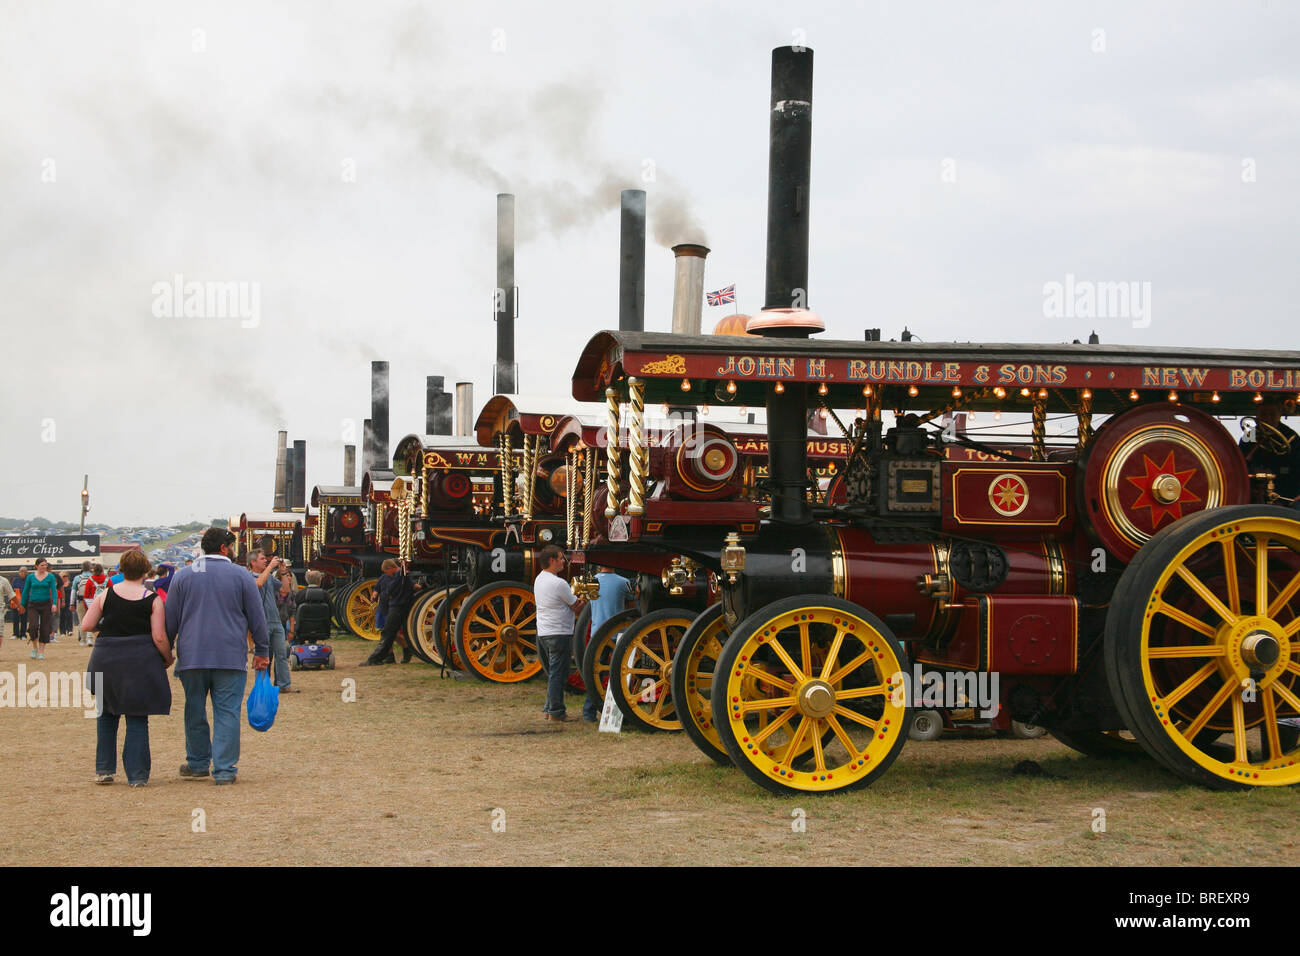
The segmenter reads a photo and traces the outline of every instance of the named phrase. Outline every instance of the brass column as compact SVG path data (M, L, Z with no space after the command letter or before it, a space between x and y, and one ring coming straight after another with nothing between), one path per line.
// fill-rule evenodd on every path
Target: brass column
M639 516L644 513L644 495L647 464L644 443L643 421L644 409L644 382L634 377L629 377L628 382L630 410L629 440L630 444L630 466L629 515Z

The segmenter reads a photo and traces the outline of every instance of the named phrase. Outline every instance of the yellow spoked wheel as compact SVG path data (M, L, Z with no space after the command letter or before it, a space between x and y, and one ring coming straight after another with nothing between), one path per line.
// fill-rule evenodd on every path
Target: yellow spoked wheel
M457 652L468 672L484 680L506 683L525 681L540 672L541 665L538 659L536 609L531 587L519 583L497 582L479 588L467 597L457 616L455 627L455 641Z
M902 676L910 669L903 647L879 618L851 602L828 596L795 596L766 605L739 623L725 643L717 663L711 700L714 724L732 761L751 779L773 792L826 792L864 787L884 772L897 756L907 739L911 719Z
M456 650L453 632L457 616L471 590L467 585L460 585L452 590L436 609L432 626L433 634L440 654L447 667L457 670L464 671L466 667Z
M377 607L377 595L375 589L378 582L378 578L367 578L357 583L350 591L345 599L345 617L349 630L355 635L368 641L379 641L382 631L374 624Z
M1137 741L1156 759L1184 778L1217 789L1300 783L1300 752L1297 748L1300 707L1300 518L1294 510L1258 504L1210 510L1179 520L1153 537L1126 569L1112 600L1105 637L1107 675L1117 706Z
M719 764L728 766L732 763L713 722L711 696L716 663L729 632L721 604L715 604L697 616L682 638L673 661L672 674L672 694L683 729L700 750Z
M443 658L434 633L433 625L438 609L451 589L441 588L423 594L414 604L407 620L407 632L410 639L412 648L417 655L434 666L443 666Z
M668 608L650 612L628 624L615 644L610 664L611 673L619 675L610 682L614 689L614 698L625 718L641 729L651 731L680 731L682 727L671 691L671 676L673 659L682 637L695 618L695 612L674 608Z
M604 622L591 636L584 651L581 673L588 698L599 707L603 706L609 681L610 665L616 643L625 627L641 615L636 609L627 609L616 614Z

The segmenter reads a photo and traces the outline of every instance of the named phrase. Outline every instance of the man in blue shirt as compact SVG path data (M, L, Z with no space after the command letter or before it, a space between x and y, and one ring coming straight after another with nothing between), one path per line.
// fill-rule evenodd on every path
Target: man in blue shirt
M232 564L229 555L237 537L223 528L211 527L204 533L201 545L204 555L175 575L166 600L166 630L177 651L177 673L186 695L185 708L186 762L180 768L180 776L191 779L208 777L210 764L214 784L234 784L240 748L240 708L246 683L248 634L254 642L254 669L265 670L269 664L267 620L254 579L244 569ZM210 736L206 700L212 696L212 728Z
M623 610L633 595L632 587L629 581L606 566L601 566L596 577L599 587L598 597L592 602L590 620L590 637L593 638L606 621ZM583 707L584 721L593 722L599 720L599 708L588 694Z

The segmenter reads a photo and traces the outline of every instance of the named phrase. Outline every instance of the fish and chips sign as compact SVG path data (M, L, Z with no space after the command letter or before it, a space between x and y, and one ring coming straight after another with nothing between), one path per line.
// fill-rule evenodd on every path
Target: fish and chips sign
M100 554L100 536L96 534L82 535L0 535L0 560L7 564L33 564L36 559L44 558L52 562L75 563L90 559L97 559Z

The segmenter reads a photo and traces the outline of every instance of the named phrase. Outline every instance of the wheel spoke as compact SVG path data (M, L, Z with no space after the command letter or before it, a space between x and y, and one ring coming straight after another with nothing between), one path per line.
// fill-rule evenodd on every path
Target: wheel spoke
M1176 567L1176 572L1208 606L1226 622L1233 622L1237 618L1209 589L1203 582L1184 565Z
M638 638L632 645L633 651L644 654L649 657L661 668L664 664L664 660L648 648L644 643L643 638Z
M1226 681L1210 701L1189 726L1185 734L1189 741L1196 737L1236 688L1235 683Z
M1234 760L1239 763L1248 763L1248 757L1246 739L1246 730L1244 714L1244 703L1240 694L1235 693L1231 696L1234 749Z
M856 748L851 739L844 730L835 716L831 713L826 719L835 735L848 753L851 761L856 761L861 754Z
M1273 759L1283 756L1278 732L1276 706L1271 686L1262 690L1261 699L1264 716L1263 726L1267 750L1266 759Z
M1182 698L1202 683L1217 671L1217 665L1211 660L1188 678L1162 700L1166 711L1172 710Z
M1223 554L1223 559L1230 610L1235 615L1241 615L1240 598L1238 586L1238 574L1236 560L1236 537L1230 539L1225 537L1219 541Z
M1217 629L1212 626L1193 617L1186 612L1172 605L1162 602L1157 606L1156 611L1165 615L1177 621L1192 630L1211 638L1217 636Z
M787 765L792 764L799 751L799 747L807 730L809 719L801 715L800 721L794 733L791 737L786 747L784 759Z
M1256 535L1256 554L1255 611L1256 615L1263 615L1269 605L1268 596L1268 539L1262 536Z
M475 616L483 617L482 611L486 609L487 617L499 628L503 623L498 613L494 601L490 598L481 604Z
M668 694L659 692L664 683L663 681L658 681L651 689L654 701L654 706L649 717L653 720L661 718L663 707L668 698Z
M535 622L536 616L535 610L527 615L523 620L516 624L516 628L521 631L527 628L529 624Z
M812 674L810 639L809 622L804 621L799 624L800 640L801 665L803 674Z
M813 747L815 763L815 768L820 771L826 771L825 757L821 741L821 735L819 732L819 721L812 718L812 732L811 736Z
M836 705L833 710L833 713L864 725L874 730L878 727L878 722L855 712L842 706Z
M774 638L767 643L790 671L796 681L801 681L805 678L803 673L783 647L778 639Z
M1266 613L1267 617L1275 620L1281 611L1300 590L1300 572L1297 572L1269 606Z
M847 633L845 629L838 629L829 648L827 656L822 668L820 679L826 680L831 671L834 666L844 639Z
M840 668L828 677L824 678L828 683L835 684L839 683L843 678L872 657L872 651L868 648L854 658L847 664Z
M1173 646L1148 648L1147 655L1149 659L1166 658L1220 657L1225 655L1225 648L1219 645L1177 645Z
M745 714L760 711L772 710L782 707L794 707L796 703L795 697L780 697L741 702L740 713Z
M858 688L845 691L835 691L835 699L838 701L885 695L887 690L884 684L878 684L862 688Z
M799 712L793 706L789 708L780 716L768 723L766 727L753 735L753 739L756 746L760 746L770 737L773 732L782 727L787 723Z
M1291 690L1280 683L1275 681L1271 686L1277 695L1299 712L1300 712L1300 699Z
M747 669L747 675L763 683L771 684L779 689L788 690L793 690L794 685L776 676L758 665L750 665Z

